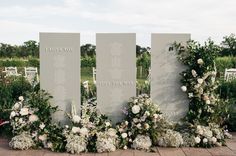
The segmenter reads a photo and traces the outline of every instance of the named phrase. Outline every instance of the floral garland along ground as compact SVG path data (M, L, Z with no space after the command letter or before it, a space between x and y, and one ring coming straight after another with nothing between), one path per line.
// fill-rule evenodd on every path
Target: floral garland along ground
M13 129L14 136L9 144L14 149L18 149L23 150L31 148L47 148L53 151L66 151L70 153L95 152L109 152L114 151L118 148L123 149L131 148L151 151L153 146L174 147L186 146L189 147L203 147L222 146L225 142L225 138L231 138L230 134L215 123L214 115L217 105L220 101L214 93L216 71L214 70L214 61L215 54L204 56L205 51L198 53L203 48L193 42L189 42L187 46L177 45L178 59L190 68L182 73L183 78L181 82L185 85L181 87L182 91L187 92L190 99L190 111L187 116L187 122L179 123L172 123L165 119L160 110L157 104L153 103L149 96L145 95L141 95L137 97L132 97L127 104L123 111L125 116L124 120L114 128L108 118L96 109L96 100L90 100L82 106L81 118L77 113L73 103L71 113L67 114L69 118L70 124L63 127L50 123L49 125L43 122L43 117L39 115L37 108L32 108L30 104L25 101L23 97L19 97L19 101L13 107L10 116L10 122ZM217 51L216 47L210 42L204 47L210 51ZM202 114L206 113L205 118ZM194 103L196 108L192 107ZM211 123L206 125L206 122Z

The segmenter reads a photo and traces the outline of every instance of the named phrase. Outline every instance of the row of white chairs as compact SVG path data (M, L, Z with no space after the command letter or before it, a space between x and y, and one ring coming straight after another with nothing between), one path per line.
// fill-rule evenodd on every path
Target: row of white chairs
M24 67L24 76L31 84L37 82L35 83L39 82L38 70L37 67ZM18 73L17 67L5 67L5 70L2 72L6 74L5 77L17 76L21 76L22 75Z

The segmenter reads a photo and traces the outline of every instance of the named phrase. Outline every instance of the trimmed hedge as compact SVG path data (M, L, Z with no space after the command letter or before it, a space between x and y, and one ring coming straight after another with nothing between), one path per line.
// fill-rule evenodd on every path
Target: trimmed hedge
M224 73L226 68L236 68L236 57L218 57L216 60L216 65L218 72Z

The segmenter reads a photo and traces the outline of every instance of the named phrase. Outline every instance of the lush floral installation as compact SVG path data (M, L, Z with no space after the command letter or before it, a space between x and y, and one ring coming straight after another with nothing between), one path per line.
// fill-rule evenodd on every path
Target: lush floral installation
M64 134L66 138L66 148L67 152L74 153L88 152L108 152L115 151L116 149L117 144L116 140L117 136L116 131L112 126L110 120L108 120L107 116L104 115L99 112L96 107L96 100L92 99L91 99L84 103L83 104L81 110L81 117L77 114L76 109L74 104L72 104L72 109L70 114L68 114L71 123L70 125L66 125L64 130Z
M131 148L137 149L150 150L153 145L166 146L164 142L160 142L160 139L163 138L169 142L173 142L173 146L176 147L180 146L183 140L181 135L176 135L178 136L173 135L172 139L167 138L166 134L169 133L169 129L173 129L174 127L173 123L169 122L163 115L160 111L158 105L154 103L148 95L144 94L135 97L131 97L127 105L123 110L125 117L121 123L117 124L117 128L119 139L119 147L124 149Z
M11 124L14 137L12 139L10 143L10 147L17 149L40 148L48 148L54 151L60 151L64 146L64 137L59 133L62 132L62 128L55 124L52 124L51 119L52 113L56 112L58 107L52 107L49 102L52 97L44 91L37 91L39 92L34 92L29 95L25 101L23 96L19 96L19 101L14 104L11 111L10 116L10 124Z
M224 124L224 121L228 118L227 101L220 100L215 91L218 87L218 83L216 80L217 72L214 61L216 58L220 50L218 46L213 43L215 42L208 40L203 46L198 43L194 41L188 41L187 44L181 43L176 43L174 44L176 48L178 56L179 61L186 65L187 69L181 73L182 78L181 81L183 85L181 88L182 91L186 93L189 99L189 111L185 117L185 121L189 122L189 126L185 132L183 132L186 137L183 137L186 146L208 147L224 145L225 139L231 136L220 127Z

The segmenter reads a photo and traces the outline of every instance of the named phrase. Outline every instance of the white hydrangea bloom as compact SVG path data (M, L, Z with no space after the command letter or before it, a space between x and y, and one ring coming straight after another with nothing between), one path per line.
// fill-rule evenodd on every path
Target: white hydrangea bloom
M179 132L175 131L168 129L170 130L167 130L165 134L161 137L158 140L158 145L164 147L179 147L183 144L183 140L182 136Z
M132 147L135 149L140 149L147 150L151 147L152 143L150 138L149 136L141 135L136 135L138 136L134 139Z
M72 117L72 121L75 123L79 123L81 120L80 116L77 115L73 115Z
M21 108L20 113L22 116L28 115L29 113L29 109L27 108Z
M31 136L25 132L23 132L23 133L12 138L9 144L10 147L14 149L25 150L26 150L33 147L34 145L34 141L33 141Z
M80 154L82 152L86 151L87 142L86 141L85 137L80 136L76 135L69 135L71 136L67 136L66 139L67 142L66 147L67 152L69 152L73 154Z

